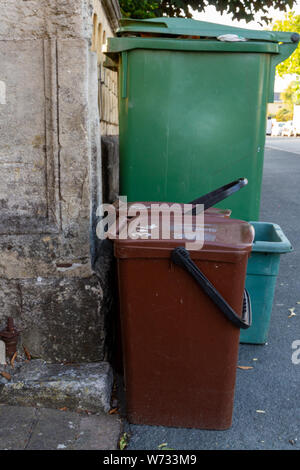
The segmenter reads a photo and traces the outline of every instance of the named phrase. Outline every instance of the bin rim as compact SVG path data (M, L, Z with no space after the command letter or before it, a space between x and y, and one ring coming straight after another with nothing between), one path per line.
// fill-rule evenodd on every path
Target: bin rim
M188 39L180 40L172 38L151 38L129 37L119 37L115 38L108 38L107 48L105 52L108 56L137 49L152 50L172 50L176 51L205 52L225 52L248 53L259 53L278 54L280 53L279 44L274 42L261 41L237 42L227 42L208 40Z
M248 221L253 227L255 231L256 227L261 226L268 226L273 228L280 241L264 241L258 240L257 242L254 238L252 252L264 252L278 254L282 254L294 251L292 244L290 242L284 233L279 225L274 223L269 222L255 221Z
M180 18L161 17L159 18L154 18L141 20L137 19L123 18L120 21L120 26L117 31L118 36L130 33L146 33L162 35L187 36L199 36L207 38L216 38L222 35L233 34L242 37L249 41L263 41L279 43L279 42L290 43L297 42L297 33L277 31L255 30L220 24L192 19Z
M193 217L193 229L197 227L205 230L205 238L204 245L200 248L191 249L191 254L194 259L201 258L210 254L215 260L215 257L225 257L229 262L246 253L250 255L253 246L254 234L253 226L249 223L245 221L235 219L225 218L216 215L207 217L204 223L198 226L195 217ZM160 238L156 239L129 238L123 239L118 237L114 238L115 254L117 258L122 258L169 257L172 250L191 242L184 234L183 239L164 239ZM149 225L142 226L144 233L149 229ZM171 234L175 234L175 224L171 229ZM160 224L163 224L163 218L161 214L159 217ZM134 218L126 221L129 225Z

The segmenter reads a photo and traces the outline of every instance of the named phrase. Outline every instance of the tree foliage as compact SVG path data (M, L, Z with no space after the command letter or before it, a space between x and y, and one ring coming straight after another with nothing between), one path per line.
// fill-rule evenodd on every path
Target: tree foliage
M276 120L279 122L285 122L293 120L293 111L289 109L285 108L281 108L276 114Z
M138 0L119 0L121 11L124 17L144 19L158 17L159 6L160 2L155 0L146 0L142 1Z
M291 56L277 67L277 71L280 76L287 74L300 74L300 48L299 45ZM296 15L292 11L286 15L284 20L280 20L275 22L272 29L275 31L285 31L296 32L300 34L300 15Z
M274 8L281 11L286 11L287 7L291 8L296 4L296 0L119 0L122 12L124 16L134 18L139 18L143 19L148 18L158 17L166 15L172 17L192 17L191 10L199 12L204 12L207 6L215 6L216 10L222 14L225 13L231 15L233 20L246 20L246 22L254 20L254 16L258 14L262 23L270 23L272 19L269 14L270 8Z
M282 93L281 94L281 98L284 103L290 105L292 108L294 104L299 105L300 103L300 82L298 81L294 81L289 84L289 85L286 90Z

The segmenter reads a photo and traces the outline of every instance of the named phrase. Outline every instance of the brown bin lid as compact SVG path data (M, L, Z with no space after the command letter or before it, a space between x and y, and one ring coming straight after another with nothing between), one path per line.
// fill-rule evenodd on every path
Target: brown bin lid
M228 260L230 259L230 254L234 255L243 252L251 252L254 239L254 230L253 226L244 221L216 216L205 216L204 227L204 246L200 249L190 250L193 258L200 258L204 255L224 252L222 253L229 255ZM189 226L185 226L185 233L182 239L174 239L174 233L178 227L171 220L170 229L170 239L162 239L161 234L159 239L155 240L150 238L146 239L139 238L115 239L115 256L119 258L145 258L157 257L162 258L170 256L170 252L175 248L179 246L185 246L187 242L190 244L193 240L189 239L189 233L191 236L196 227L196 218L193 216L193 223ZM140 229L140 233L145 236L150 233L154 226L150 224L144 224ZM138 217L127 221L128 228L133 223L137 223ZM159 216L160 227L163 227L164 220L161 215ZM203 230L203 225L198 225L198 230Z
M179 205L183 208L184 204L178 203L164 202L150 201L144 202L146 201L136 201L134 202L127 202L127 209L134 214L138 211L141 205L148 210L161 211L163 207L163 205L167 205L169 207L174 204ZM230 217L233 211L229 209L224 209L212 207L204 211L206 215L219 215L225 217ZM114 206L116 209L118 215L119 212L119 201L115 201Z

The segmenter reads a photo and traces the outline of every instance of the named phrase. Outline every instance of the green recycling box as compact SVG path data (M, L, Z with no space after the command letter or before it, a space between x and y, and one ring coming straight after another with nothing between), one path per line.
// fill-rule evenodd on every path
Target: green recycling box
M270 324L277 278L280 264L280 256L285 253L291 252L292 248L291 244L278 225L264 222L250 222L253 226L255 230L255 238L250 258L248 263L246 283L246 287L250 295L252 307L252 326L247 330L242 330L240 336L240 343L261 344L265 344L268 338Z
M106 67L119 71L120 169L120 194L128 197L128 201L171 201L184 203L242 176L248 178L249 184L243 192L233 196L220 207L233 209L232 217L247 220L258 220L259 212L266 125L267 102L273 102L274 81L276 65L286 59L296 49L299 36L295 33L248 30L188 19L163 17L149 20L135 20L123 19L116 37L108 39Z

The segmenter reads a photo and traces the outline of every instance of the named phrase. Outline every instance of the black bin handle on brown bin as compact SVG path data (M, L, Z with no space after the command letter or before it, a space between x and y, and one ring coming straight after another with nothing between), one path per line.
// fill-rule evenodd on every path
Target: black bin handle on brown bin
M204 206L204 210L208 209L227 198L244 187L248 184L248 180L245 178L240 178L234 181L211 192L198 198L188 204L194 205L192 206L203 204ZM196 215L196 208L193 208L192 215Z
M173 250L171 256L173 263L182 267L194 278L204 291L219 308L229 321L237 327L241 329L248 329L252 323L252 313L250 296L246 288L244 291L244 297L242 318L240 318L232 308L215 288L202 272L200 270L192 260L188 251L183 247L178 247Z

